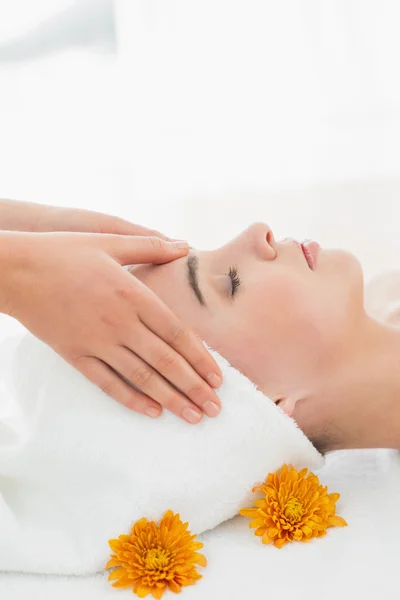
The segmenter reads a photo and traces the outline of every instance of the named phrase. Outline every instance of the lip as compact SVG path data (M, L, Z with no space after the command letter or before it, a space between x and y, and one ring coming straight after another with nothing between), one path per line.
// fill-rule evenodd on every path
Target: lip
M316 270L318 258L318 254L320 249L320 247L318 243L312 240L305 240L299 244L302 250L309 267L312 271Z

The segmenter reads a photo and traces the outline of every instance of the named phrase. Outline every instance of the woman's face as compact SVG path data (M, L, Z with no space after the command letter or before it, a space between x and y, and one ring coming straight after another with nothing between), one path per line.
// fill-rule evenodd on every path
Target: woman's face
M363 280L360 265L352 255L342 251L320 249L314 270L311 269L299 244L290 238L276 242L270 228L262 223L256 223L221 248L210 251L190 250L188 256L163 265L134 265L130 270L156 293L182 320L186 322L212 347L249 378L266 394L275 401L289 397L300 397L310 393L310 386L327 378L343 355L359 320L363 314Z

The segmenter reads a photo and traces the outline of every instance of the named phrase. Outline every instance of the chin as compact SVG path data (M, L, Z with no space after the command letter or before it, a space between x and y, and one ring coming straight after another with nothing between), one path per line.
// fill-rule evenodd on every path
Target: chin
M335 250L325 250L321 253L320 272L322 277L329 286L333 284L338 293L343 295L342 301L356 306L363 305L364 299L364 277L362 267L358 258L353 254L347 251L333 249Z
M326 260L326 267L342 270L343 274L347 272L359 277L363 278L363 273L361 264L358 258L353 254L347 251L340 249L334 249L330 250L323 250L321 254L320 258ZM325 266L321 259L321 267Z

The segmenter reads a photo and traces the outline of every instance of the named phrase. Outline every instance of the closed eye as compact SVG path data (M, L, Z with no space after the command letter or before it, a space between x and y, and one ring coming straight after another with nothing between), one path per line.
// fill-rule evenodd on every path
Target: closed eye
M230 266L228 274L231 279L232 285L232 296L234 296L238 289L241 283L240 279L237 272L237 267L235 266Z

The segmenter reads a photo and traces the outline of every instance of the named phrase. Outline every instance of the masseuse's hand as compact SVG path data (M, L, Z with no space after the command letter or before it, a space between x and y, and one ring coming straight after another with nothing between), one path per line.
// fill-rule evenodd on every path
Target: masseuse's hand
M103 233L123 235L154 236L169 241L173 240L157 230L152 229L129 222L119 217L84 209L44 206L40 217L37 222L37 227L41 232L51 231L53 232L58 231L95 233Z
M214 360L194 333L186 327L148 287L120 266L125 264L144 263L165 263L185 255L189 249L152 237L134 237L122 235L66 233L8 233L0 234L8 237L7 245L13 265L8 293L8 312L22 323L35 335L51 346L71 364L106 393L128 407L151 416L158 416L164 407L190 422L196 422L201 418L202 410L211 416L217 415L220 403L213 389L221 383L221 372ZM132 388L122 377L139 388L141 392Z
M36 203L11 200L0 200L0 230L35 232L62 232L103 233L122 235L155 236L165 240L174 240L156 230L135 224L118 217L90 210L46 205Z

